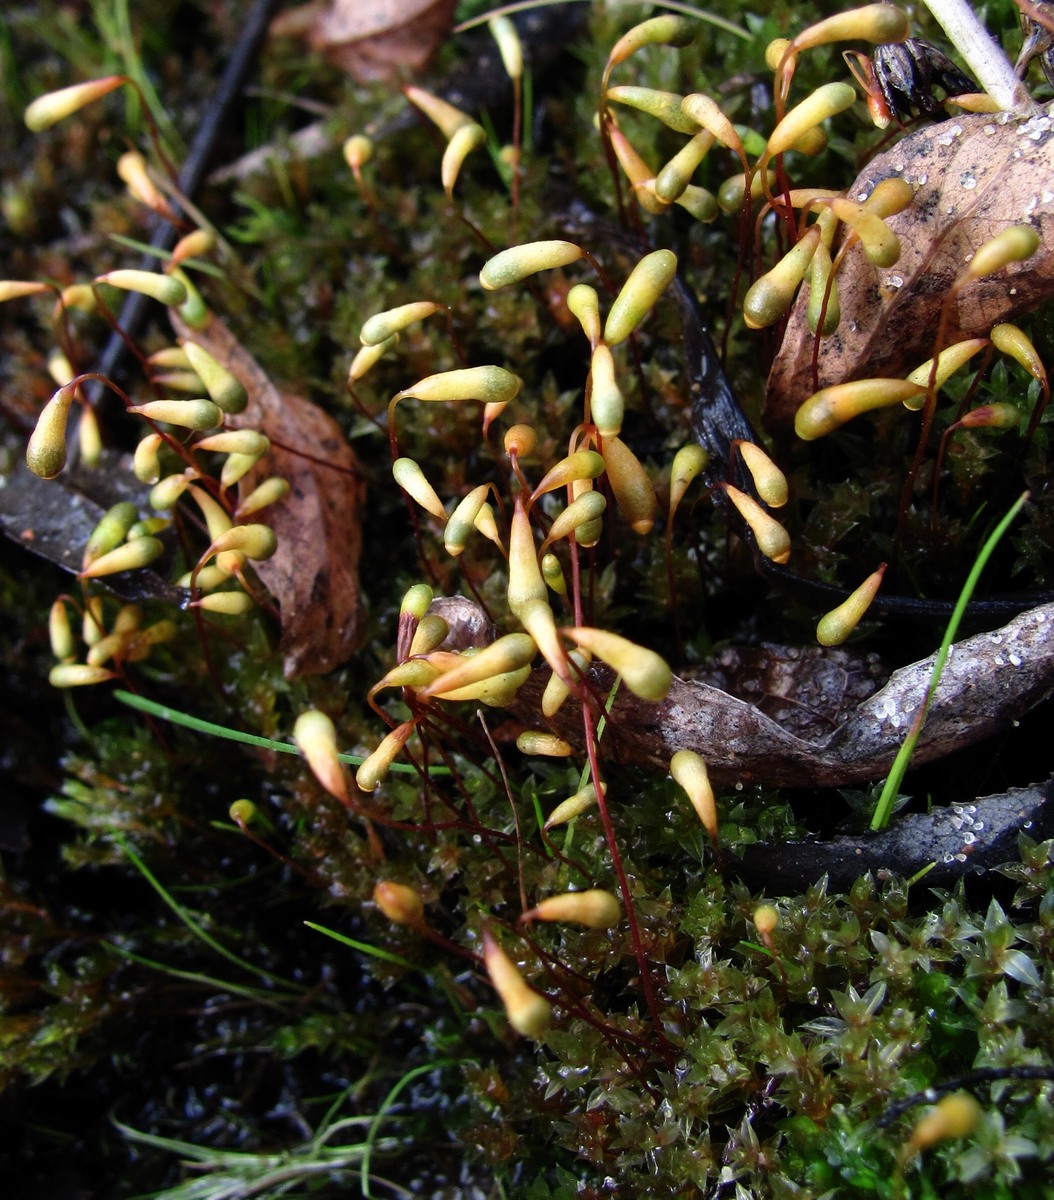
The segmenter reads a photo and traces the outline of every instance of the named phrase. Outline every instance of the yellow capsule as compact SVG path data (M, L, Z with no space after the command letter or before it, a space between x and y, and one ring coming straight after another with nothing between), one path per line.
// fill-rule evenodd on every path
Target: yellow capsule
M547 600L547 590L540 569L529 518L524 508L522 496L518 494L515 498L513 515L510 524L508 602L510 610L517 616L530 602Z
M455 507L447 521L444 533L444 546L448 553L455 557L459 556L464 550L468 537L475 527L475 521L490 489L490 485L482 484L471 490Z
M801 32L793 40L794 50L808 49L838 41L859 40L877 43L899 42L907 38L909 31L908 14L889 3L875 3L840 13L820 21Z
M704 188L689 184L677 198L675 203L690 213L696 220L706 223L714 221L720 213L720 207L717 199L711 192Z
M349 167L357 174L372 158L374 146L370 138L360 133L347 138L342 147L342 154Z
M671 45L680 48L688 46L694 39L697 27L693 21L687 18L667 14L645 20L632 28L619 38L610 51L605 73L605 81L611 69L645 46L657 44Z
M654 171L641 157L633 145L617 126L611 124L607 130L612 149L619 164L634 189L639 189L654 181ZM646 197L638 194L638 198L646 199ZM662 205L656 198L656 204Z
M363 325L360 331L360 340L363 347L377 347L387 343L395 334L441 310L443 306L431 301L415 301L372 315Z
M693 174L700 165L714 143L716 137L706 129L694 134L688 143L669 160L656 176L655 188L658 198L667 203L672 203L678 200L689 185Z
M670 250L656 250L644 256L630 272L629 277L616 297L604 325L604 341L611 346L616 346L631 334L652 309L677 273L677 255Z
M657 504L657 500L653 485L639 460L619 437L606 437L603 444L607 477L619 509L635 533L642 535L647 534L653 528Z
M11 300L44 293L52 290L50 285L38 282L9 280L0 280L0 303Z
M242 590L230 590L209 593L201 596L190 606L221 615L241 616L247 613L255 607L255 603L252 597Z
M526 457L533 453L537 444L537 435L535 430L532 426L524 424L515 424L506 431L503 440L503 444L507 455L511 457Z
M397 344L399 334L392 335L373 345L361 346L350 364L348 378L348 387L352 387L367 374L386 352Z
M565 651L558 632L552 610L546 599L532 600L519 608L516 615L524 628L534 641L539 651L555 673L566 681L570 680L569 668Z
M170 211L164 197L152 180L149 175L145 158L138 151L130 150L120 156L116 165L117 175L126 185L131 196L156 212L166 212Z
M785 115L770 136L760 164L761 168L768 160L787 151L810 130L825 120L843 111L855 102L857 95L853 86L843 82L834 82L822 85Z
M400 616L404 615L415 618L419 621L426 615L434 597L433 589L429 585L419 583L408 588L402 599L400 609Z
M259 457L267 453L271 447L270 439L263 433L253 429L228 430L207 436L194 443L194 449L226 454L237 453Z
M788 487L786 477L760 446L753 442L738 439L735 444L751 476L758 494L764 503L773 509L784 506L788 499Z
M578 892L571 892L549 897L521 915L520 921L542 920L548 922L566 922L578 924L597 930L611 928L621 920L621 909L618 899L611 893L602 889L591 889Z
M237 551L254 560L264 560L271 557L277 549L277 539L275 533L269 526L262 524L243 524L234 526L214 540L207 551L207 555L218 554L229 551Z
M605 471L605 460L599 453L589 450L577 450L557 462L545 475L534 490L531 497L532 502L542 495L569 485L575 481L596 479Z
M512 80L519 80L523 74L523 54L521 41L516 26L508 17L499 15L488 19L488 28L497 46L506 72Z
M93 685L107 681L116 677L115 673L103 667L76 663L63 663L52 667L49 673L49 682L53 687L62 688Z
M504 554L504 544L499 531L493 506L488 502L484 502L476 516L474 523L475 528L479 533L490 541Z
M746 192L746 175L742 173L728 177L720 186L717 195L718 204L722 212L730 214L739 211L744 203ZM751 172L750 194L752 199L756 199L765 193L766 187L770 192L776 185L776 173L771 170Z
M257 807L250 799L240 799L231 803L228 810L228 815L231 821L244 831L255 822L259 815Z
M65 466L67 457L66 434L67 420L75 389L69 384L57 390L41 411L27 445L26 462L29 469L40 478L50 479L56 477Z
M543 550L547 545L573 535L583 524L597 520L601 517L606 508L606 498L602 493L592 490L582 494L566 506L564 510L556 516L542 545Z
M673 755L670 762L670 771L674 780L686 793L701 823L716 847L718 840L719 827L715 796L710 782L706 765L702 757L694 751L683 749Z
M196 431L206 431L220 426L223 421L223 413L213 401L202 398L191 400L161 400L149 401L143 404L129 407L127 411L152 421L169 424Z
M360 790L367 792L373 792L388 775L392 763L397 754L402 750L414 730L415 725L414 721L407 721L391 730L372 753L361 763L356 772L355 781Z
M791 549L790 537L785 528L760 506L753 498L730 484L725 483L721 486L753 534L760 552L772 561L781 564L789 561Z
M123 604L114 619L113 632L122 635L137 631L141 626L143 614L141 609L137 604Z
M95 284L104 283L122 290L134 291L148 296L169 307L177 307L187 300L187 290L175 276L134 269L122 269L108 272L95 278Z
M152 382L173 391L195 396L200 395L204 388L203 380L193 371L187 370L185 371L173 371L159 372L152 377Z
M546 831L554 827L568 822L597 805L597 796L595 786L591 783L563 801L551 812L544 825ZM606 784L601 784L602 792L606 793Z
M881 584L887 566L884 562L860 585L856 588L844 602L823 616L818 623L816 636L819 644L827 647L841 645L852 633L870 606Z
M496 254L485 263L479 274L480 285L486 290L492 291L517 283L528 277L541 271L567 266L583 257L585 252L575 243L564 240L548 240L527 243L509 248Z
M446 145L441 164L441 183L448 198L452 198L453 189L465 160L472 151L486 143L486 131L476 121L458 128Z
M569 757L573 752L572 746L563 739L554 734L545 731L535 730L528 730L520 733L516 740L516 746L524 755L554 757Z
M260 456L252 454L230 453L226 457L221 470L220 483L223 490L231 488L256 467Z
M669 520L671 524L675 514L689 486L705 468L709 460L709 454L701 447L694 444L683 447L677 451L672 463L669 488L670 492Z
M205 521L210 542L214 542L232 528L233 523L231 516L227 509L213 497L199 487L188 483L187 491L196 504Z
M216 237L212 230L206 229L197 229L185 235L177 241L172 251L170 263L175 264L210 253L216 244Z
M554 672L547 682L542 694L541 707L544 716L549 719L555 716L570 694L569 680ZM577 648L570 651L566 658L578 668L578 673L584 675L591 661L591 656L587 651Z
M869 261L880 267L890 267L899 259L901 249L899 239L882 218L863 204L844 198L837 198L829 202L833 213L857 234L865 254Z
M931 1110L919 1119L901 1155L901 1162L907 1162L916 1154L942 1141L968 1136L976 1130L983 1117L983 1110L974 1096L965 1092L954 1092L943 1096Z
M332 720L320 710L306 710L298 716L294 725L292 736L313 774L326 792L336 797L347 805L350 801L344 770L338 756L336 733Z
M807 304L807 319L810 330L815 334L827 336L834 333L840 322L840 304L837 280L832 274L833 264L829 250L822 237L810 265L809 292Z
M914 190L911 184L900 176L890 176L878 182L864 202L865 208L882 218L887 218L905 210L913 200Z
M537 653L537 648L533 639L526 633L515 632L499 638L488 646L475 653L458 655L456 664L443 672L431 683L419 691L422 697L443 697L447 693L483 680L495 675L516 671L530 664Z
M603 532L603 521L599 519L583 523L575 530L574 539L578 546L585 548L591 548L599 542ZM580 480L572 483L571 488L573 500L577 500L580 496L594 489L592 480Z
M62 662L72 661L76 653L76 647L66 601L60 598L53 601L49 614L49 639L52 652L55 658Z
M201 379L210 398L223 413L236 414L243 412L248 402L248 394L241 382L209 352L205 348L190 340L184 340L183 348L194 370Z
M233 575L230 570L224 569L217 565L208 565L199 569L196 574L192 571L185 572L176 582L177 587L189 590L193 585L200 592L209 592L229 581Z
M82 619L81 637L84 643L89 647L97 643L104 635L104 614L102 597L97 594L86 599Z
M1044 389L1049 385L1046 369L1027 334L1016 325L1008 323L1001 323L993 326L990 336L993 344L1000 352L1010 356L1040 383Z
M425 402L480 401L487 403L507 403L516 397L522 386L522 380L511 372L497 365L486 365L442 372L424 378L411 387L396 394L394 401L410 398Z
M672 684L672 672L662 657L655 652L609 631L585 627L573 627L565 631L568 638L597 658L605 662L620 675L628 688L636 695L645 700L657 702L665 698Z
M751 916L755 925L763 939L768 939L779 924L779 911L773 906L768 904L758 905Z
M1039 248L1040 238L1035 228L1027 223L1008 227L978 248L969 264L957 281L956 288L967 281L977 279L999 270L1013 262L1025 260L1033 255Z
M684 134L695 134L698 130L698 125L682 108L683 96L675 93L637 86L616 86L607 89L605 95L607 100L616 102L646 113L660 121L674 131Z
M149 495L149 502L152 508L162 511L173 509L194 476L183 473L168 475L153 486Z
M621 430L624 411L624 398L616 380L614 359L609 346L604 342L599 342L593 349L590 370L591 385L590 398L590 416L599 433L604 437L617 435Z
M715 140L736 154L746 167L746 156L741 139L730 120L711 97L702 93L694 93L684 97L682 101L682 109L701 129L710 133Z
M943 350L938 357L935 372L932 358L926 361L912 371L906 378L908 382L915 384L924 389L923 393L904 399L904 407L912 411L920 409L924 404L926 392L929 388L932 374L934 390L939 390L953 373L989 344L989 338L976 338L957 343Z
M102 440L98 420L95 409L89 405L85 405L82 409L77 428L77 433L81 463L86 467L92 468L98 466L102 452Z
M795 431L802 440L814 440L835 430L843 424L867 411L897 405L925 393L926 388L907 380L879 378L871 378L827 387L809 397L798 410L795 417Z
M743 304L744 321L749 328L756 329L771 326L781 319L788 311L798 287L809 267L821 239L820 229L813 224L783 258L769 271L758 278L747 291Z
M474 122L471 116L441 98L415 86L408 86L403 89L407 99L421 111L439 128L448 142L459 129Z
M85 659L87 665L91 667L102 667L112 660L124 660L126 656L123 652L129 639L127 635L116 634L111 632L102 638L88 650Z
M424 922L424 904L423 899L417 890L406 885L389 880L381 880L376 883L373 892L373 900L384 915L394 923L419 928Z
M544 581L549 588L557 595L566 596L567 592L566 580L558 557L553 552L547 552L542 557L540 565Z
M210 321L210 314L200 293L183 270L170 264L168 268L169 275L181 284L186 294L186 298L178 307L178 314L189 328L196 330L203 329Z
M155 536L171 527L172 523L170 518L158 515L137 520L128 530L127 539L132 540L145 536Z
M468 701L479 702L492 707L506 708L514 701L517 691L531 675L531 668L526 666L512 671L501 673L443 694L441 698L448 701Z
M86 544L82 560L84 567L117 547L125 540L129 530L136 520L138 513L135 505L128 501L122 501L111 507L96 524Z
M127 82L126 76L112 75L106 77L71 86L42 95L29 104L24 115L25 125L34 133L42 131Z
M89 579L141 568L160 558L164 551L163 543L158 539L151 537L143 537L123 544L104 554L83 568L78 574L79 579Z
M483 952L484 964L491 982L503 1004L509 1024L523 1036L540 1037L551 1024L551 1007L546 998L529 987L518 968L488 931L483 932Z
M576 284L567 292L566 303L568 308L578 320L591 347L595 347L601 338L601 325L597 292L594 288L586 284Z
M424 475L416 461L406 457L395 459L392 468L393 476L398 485L423 508L432 515L445 522L447 517L444 505Z
M790 40L784 37L774 39L767 44L765 51L765 62L767 67L774 72L778 69L786 53L792 44Z
M979 428L1010 429L1017 428L1021 422L1021 412L1013 403L998 402L978 407L964 414L957 424L964 428Z
M413 635L408 652L409 657L428 654L438 648L447 637L450 631L449 623L442 617L437 614L426 614L420 620Z

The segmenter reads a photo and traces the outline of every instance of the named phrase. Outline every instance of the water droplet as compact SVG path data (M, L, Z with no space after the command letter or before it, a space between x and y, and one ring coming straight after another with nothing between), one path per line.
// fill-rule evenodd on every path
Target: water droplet
M960 185L967 190L971 190L976 187L977 181L973 173L969 172L963 172L960 176Z
M886 279L886 285L891 288L897 289L901 287L904 281L902 277L898 275L889 275Z

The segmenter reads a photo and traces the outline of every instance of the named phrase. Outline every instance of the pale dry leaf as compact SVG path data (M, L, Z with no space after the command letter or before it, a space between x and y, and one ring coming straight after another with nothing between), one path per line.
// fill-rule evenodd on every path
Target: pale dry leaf
M298 34L305 36L311 47L361 82L395 80L401 72L420 70L450 34L457 0L331 0L326 3L309 3L284 13L272 23L271 33L276 36Z
M202 345L243 384L250 399L244 412L225 421L228 428L258 428L272 440L272 449L260 466L238 484L242 496L266 475L281 475L291 482L290 496L251 519L269 523L278 537L278 550L271 559L256 564L256 572L279 604L281 616L280 649L287 677L327 672L347 660L363 638L358 571L362 540L361 524L365 495L359 463L336 422L313 402L278 390L255 360L215 316L204 330L191 330L176 320L176 332Z
M996 322L1013 320L1054 295L1054 105L1025 120L1007 114L962 116L918 131L874 159L846 193L853 199L864 199L881 179L900 175L916 187L914 202L887 222L900 238L901 254L894 266L880 269L868 262L859 246L850 250L838 276L842 316L837 332L820 340L817 383L812 370L814 339L806 320L807 286L797 300L768 380L765 420L773 429L790 425L798 408L817 388L861 378L903 376L931 356L944 297L978 247L1009 226L1029 222L1041 236L1040 248L1032 257L964 287L949 308L945 345L988 333Z

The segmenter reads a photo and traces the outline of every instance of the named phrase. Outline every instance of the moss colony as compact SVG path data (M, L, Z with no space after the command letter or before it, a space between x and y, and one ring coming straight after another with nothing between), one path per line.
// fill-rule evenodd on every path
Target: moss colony
M1046 805L1052 502L1048 481L1049 197L1027 180L1049 167L1048 83L1014 95L1009 116L919 37L941 40L935 23L892 7L719 3L693 17L590 5L477 23L449 40L422 86L353 82L290 35L266 43L242 135L218 133L225 168L191 184L180 128L208 122L216 48L238 40L240 5L213 5L211 40L189 39L180 5L98 6L91 34L65 9L46 30L26 7L4 14L4 330L3 767L2 1170L20 1195L588 1197L1040 1197L1050 1194L1054 908ZM932 705L908 775L892 763L930 688ZM1021 46L1016 8L987 8L1012 55ZM951 620L959 641L938 687L930 660ZM975 564L975 598L952 611Z

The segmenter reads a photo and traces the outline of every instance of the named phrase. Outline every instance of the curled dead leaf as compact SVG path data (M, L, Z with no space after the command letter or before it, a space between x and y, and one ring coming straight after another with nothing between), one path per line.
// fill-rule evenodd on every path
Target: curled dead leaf
M281 606L281 641L286 676L325 673L346 660L363 639L358 571L362 540L361 523L365 491L357 458L334 420L313 402L279 390L225 326L213 317L205 330L191 330L176 320L176 332L201 344L244 385L250 399L243 413L227 419L227 428L258 428L270 438L273 447L262 463L239 482L239 495L247 495L265 475L283 475L292 486L288 498L256 517L270 525L279 540L275 556L255 565L255 571Z
M988 334L993 325L1032 310L1054 292L1054 105L1024 120L1005 114L964 116L919 130L873 160L848 190L849 198L864 199L882 178L902 176L916 188L914 202L887 222L900 239L901 253L895 265L883 269L870 264L859 246L849 251L838 276L842 317L836 333L820 339L816 381L812 369L814 338L806 322L807 286L795 302L779 352L769 374L765 419L772 428L788 427L801 403L819 388L865 377L900 377L931 356L944 298L974 251L1008 226L1028 222L1040 233L1040 248L1030 258L965 286L950 307L944 344Z

